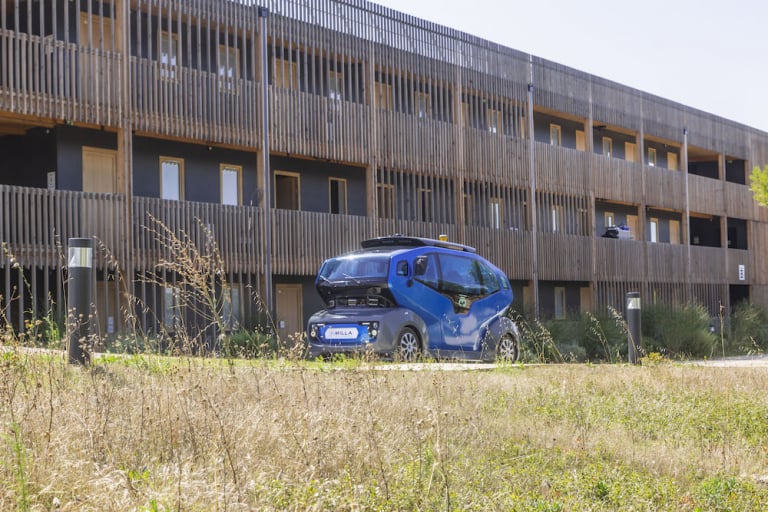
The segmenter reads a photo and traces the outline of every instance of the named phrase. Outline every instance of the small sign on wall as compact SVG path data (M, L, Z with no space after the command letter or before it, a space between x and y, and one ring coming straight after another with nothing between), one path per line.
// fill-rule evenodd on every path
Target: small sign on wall
M744 264L740 264L739 266L738 264L738 277L739 281L745 281L746 278L745 273L745 266Z
M56 172L54 171L49 171L47 174L47 189L50 190L56 190Z

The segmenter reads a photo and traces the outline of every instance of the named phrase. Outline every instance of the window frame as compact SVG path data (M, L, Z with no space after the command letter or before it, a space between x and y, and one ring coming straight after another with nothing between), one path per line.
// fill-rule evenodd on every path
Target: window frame
M649 243L659 243L660 225L659 218L655 217L649 217Z
M392 85L381 81L376 81L374 95L375 93L376 108L387 111L392 111L394 106L394 98Z
M291 211L301 211L301 177L300 173L290 171L278 170L274 170L273 173L274 188L273 193L273 209L283 209ZM278 197L277 176L282 176L296 179L296 208L287 208L278 206Z
M378 218L385 219L396 219L396 196L394 184L382 183L377 183L377 196ZM386 205L383 199L386 199Z
M504 225L504 208L503 199L499 197L488 197L488 225L493 229L502 229Z
M348 180L344 178L332 177L328 177L329 199L329 213L344 215L348 214ZM338 206L343 206L343 208L339 208L339 211L335 212L333 211L334 207L333 196L333 183L335 182L343 185L343 198L339 198L342 203Z
M602 136L602 155L611 158L613 157L613 138L606 136Z
M331 100L336 101L342 101L344 98L344 75L342 71L332 70L329 69L327 73L327 92L326 97Z
M550 145L557 146L562 146L562 128L560 124L550 123L549 128L549 133Z
M240 48L219 43L217 53L217 74L219 81L219 90L225 92L236 92L238 82L240 78ZM234 76L228 76L232 70ZM222 50L225 52L223 55Z
M429 93L424 91L416 90L414 93L414 112L419 119L427 119L431 118L431 98ZM423 99L423 103L424 109L421 108Z
M224 163L220 163L219 168L219 172L220 178L219 182L220 186L220 204L225 205L239 206L242 205L242 166L238 165ZM237 199L235 204L231 203L224 203L224 175L225 171L234 171L237 175L236 191Z
M503 134L503 113L501 109L491 108L493 107L488 107L487 112L487 127L489 132L493 134ZM492 123L491 121L495 121Z
M163 310L162 327L167 332L175 332L182 324L180 288L177 286L167 285L162 287L163 293Z
M553 304L554 308L554 319L561 320L565 319L567 315L567 300L566 287L556 286L553 291L554 297Z
M160 30L158 33L158 61L160 69L160 78L166 81L175 82L179 80L178 71L180 67L181 53L181 41L177 33L167 30ZM164 50L164 43L167 39L169 48L175 48L175 54L167 53ZM168 62L163 62L164 58L167 58Z
M417 212L418 221L423 222L433 222L434 198L432 189L428 187L419 187L417 190Z
M560 233L564 231L565 225L565 209L563 205L557 204L553 204L550 209L551 221L552 233Z
M181 201L185 200L184 162L183 158L164 156L160 155L159 160L160 182L159 195L161 199L168 200L174 200ZM178 173L177 177L178 183L177 198L165 197L164 169L163 167L164 163L174 163L178 164Z
M647 165L652 167L656 167L657 163L657 152L656 148L651 147L647 147Z

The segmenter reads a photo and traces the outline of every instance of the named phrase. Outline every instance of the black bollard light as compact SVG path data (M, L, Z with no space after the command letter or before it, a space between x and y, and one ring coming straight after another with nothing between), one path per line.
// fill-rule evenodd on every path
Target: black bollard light
M67 323L69 335L68 340L68 363L88 365L90 361L90 355L86 342L89 332L89 321L91 306L91 286L93 259L93 240L89 238L70 238L68 253L68 310Z
M641 304L639 292L628 292L626 295L626 314L628 329L628 360L630 364L639 364L638 355L641 344Z

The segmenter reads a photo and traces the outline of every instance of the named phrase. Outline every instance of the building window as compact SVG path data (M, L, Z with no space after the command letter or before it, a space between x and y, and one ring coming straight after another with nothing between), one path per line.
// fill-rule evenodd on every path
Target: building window
M503 217L503 211L502 202L500 198L490 198L488 204L489 208L488 212L489 214L489 221L488 225L492 228L499 229L502 227Z
M608 157L612 157L613 152L612 149L612 138L608 137L602 137L602 153L603 155Z
M425 222L430 222L433 220L432 209L432 190L428 188L420 188L418 191L418 220Z
M276 58L274 62L275 69L273 82L275 86L294 90L298 89L298 66L296 62L285 59Z
M222 294L221 317L227 330L231 331L239 328L242 322L242 306L241 295L239 287L230 285L223 285Z
M492 109L488 109L487 113L488 119L488 129L490 133L502 133L502 113L500 110Z
M655 148L651 148L649 147L647 151L647 164L650 166L656 166L657 160L657 153Z
M560 125L554 124L550 124L550 145L561 146L562 140L562 130Z
M277 209L296 210L300 210L300 174L282 171L275 171L274 176L275 185L274 206Z
M473 126L470 119L470 106L468 102L462 101L461 106L461 126L464 128Z
M178 34L172 33L165 31L160 31L159 36L159 49L160 75L162 79L173 81L177 79L177 67L180 54L180 42Z
M677 153L673 152L668 152L667 155L667 166L669 170L677 171L678 169L678 157Z
M680 230L681 224L679 220L669 220L670 240L670 244L680 244Z
M564 319L566 315L566 292L565 287L554 287L554 315L555 319Z
M470 225L474 224L474 198L472 194L466 193L464 195L464 209L465 225Z
M168 331L175 331L181 326L180 303L180 292L179 288L173 287L163 287L163 327Z
M239 49L223 45L219 45L218 54L218 74L220 81L220 86L222 90L234 91L236 83L240 76L239 55Z
M183 191L184 175L183 171L184 167L184 163L183 159L160 156L160 196L162 199L177 200L183 200L184 196Z
M376 105L379 109L386 110L392 110L393 106L393 97L392 86L388 84L380 82L376 82L375 90L376 98Z
M658 243L659 229L659 218L650 218L650 242L654 243Z
M563 206L559 205L553 205L551 208L551 220L552 232L555 233L559 232L563 230L564 224L564 210Z
M417 91L414 96L415 102L415 110L419 118L429 118L431 114L430 113L430 99L427 93Z
M220 164L220 185L221 195L220 193L221 204L228 205L240 205L242 202L242 167L228 164Z
M395 218L395 187L391 184L378 184L377 187L378 209L378 214L380 218Z
M329 178L329 195L330 213L339 214L347 214L347 180L338 178Z
M343 99L343 93L344 81L342 72L332 71L328 71L328 91L327 98L334 100L339 100Z

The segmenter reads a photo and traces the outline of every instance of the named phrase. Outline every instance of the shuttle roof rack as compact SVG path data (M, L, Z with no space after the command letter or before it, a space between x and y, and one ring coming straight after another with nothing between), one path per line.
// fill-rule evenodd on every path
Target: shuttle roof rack
M362 241L360 246L364 249L391 247L413 247L432 246L472 253L476 253L476 249L466 245L429 238L404 236L399 234L396 234L391 236L379 237Z

